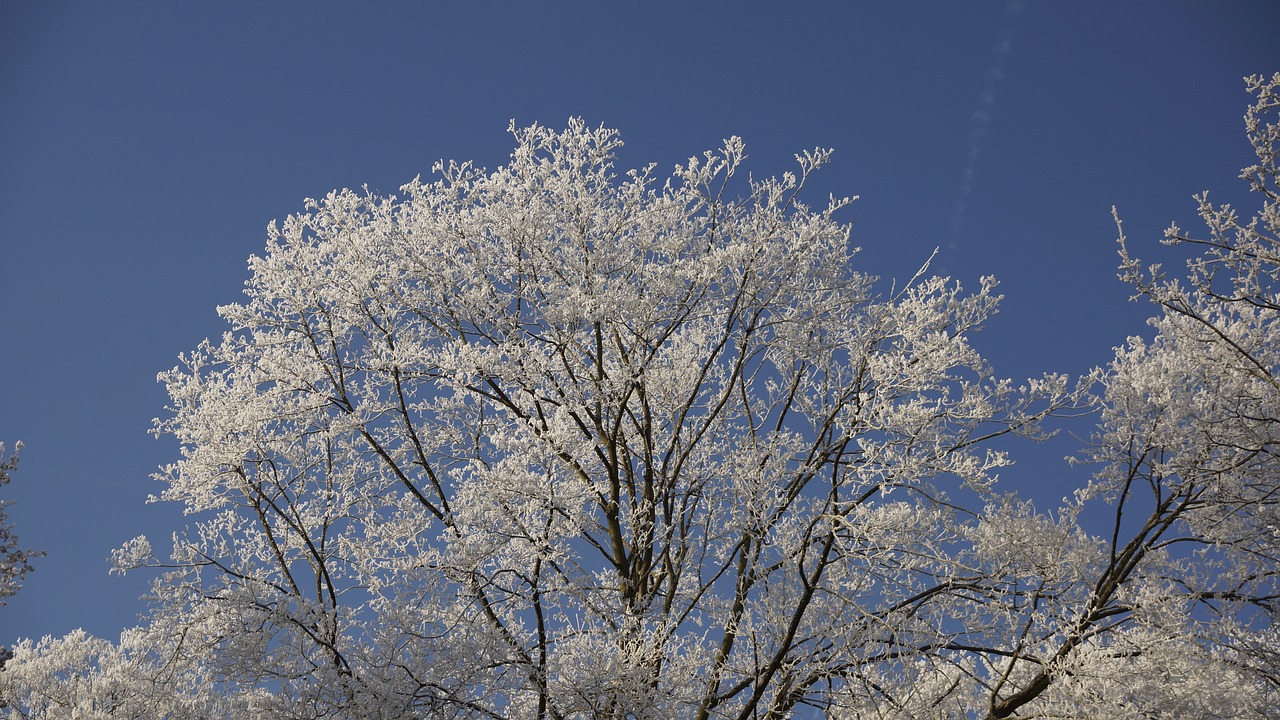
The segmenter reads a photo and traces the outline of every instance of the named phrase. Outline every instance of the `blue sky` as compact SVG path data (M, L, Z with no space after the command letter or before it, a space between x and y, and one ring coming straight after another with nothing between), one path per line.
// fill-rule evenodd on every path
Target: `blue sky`
M1127 302L1129 291L1115 279L1114 203L1142 255L1157 258L1159 233L1172 219L1194 228L1192 194L1205 189L1250 206L1235 175L1251 158L1240 120L1247 102L1241 76L1280 71L1280 5L1271 0L1230 2L1104 1L703 2L77 3L8 0L0 11L0 441L27 443L15 482L3 492L25 544L48 551L22 591L0 610L0 642L81 628L112 639L142 611L146 576L109 577L109 550L141 532L160 542L187 520L176 507L144 504L155 468L178 457L176 445L146 433L166 401L154 377L202 339L224 331L214 306L238 299L248 256L265 246L265 225L333 188L362 186L390 193L443 157L498 166L511 150L507 121L561 126L570 115L623 132L622 166L657 162L664 169L733 135L746 138L750 167L758 176L792 170L791 153L815 146L836 147L835 161L815 181L815 202L830 192L862 196L849 212L860 269L889 278L908 278L936 246L943 249L937 265L970 286L984 273L1000 277L1007 304L977 341L1000 374L1017 378L1053 369L1078 373L1105 362L1126 336L1143 332L1148 307ZM1059 462L1071 442L1013 449L1024 462L1003 475L1008 487L1041 498L1059 497L1085 478Z

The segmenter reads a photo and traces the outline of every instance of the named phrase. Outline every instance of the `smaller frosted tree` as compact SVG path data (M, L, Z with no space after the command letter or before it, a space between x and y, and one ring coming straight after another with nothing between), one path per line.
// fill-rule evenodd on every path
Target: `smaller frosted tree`
M1117 356L1117 380L1109 393L1112 409L1101 437L1113 453L1102 456L1134 477L1155 480L1182 499L1173 507L1186 507L1179 520L1195 538L1185 543L1212 571L1205 577L1169 580L1204 610L1189 630L1204 642L1217 645L1276 689L1280 689L1280 653L1275 642L1280 601L1280 164L1280 75L1247 77L1248 90L1257 97L1245 115L1246 130L1258 160L1240 172L1261 202L1255 214L1244 219L1232 205L1212 203L1208 191L1195 197L1207 234L1193 234L1174 224L1164 234L1163 243L1200 251L1188 261L1185 279L1169 279L1158 264L1145 267L1131 255L1122 233L1123 278L1163 311L1150 322L1159 332L1150 344L1135 341Z
M0 605L4 604L6 599L13 596L20 588L24 577L34 569L31 560L44 554L40 552L21 548L18 537L7 515L7 509L12 501L0 501ZM15 444L14 453L6 458L6 446L0 442L0 488L12 481L11 475L16 469L22 442Z
M1244 118L1258 161L1241 173L1261 199L1259 212L1243 220L1232 206L1211 203L1207 192L1196 197L1207 236L1194 235L1173 224L1164 234L1164 243L1201 251L1187 262L1186 277L1168 277L1160 266L1141 263L1120 231L1121 278L1157 307L1152 340L1133 337L1116 354L1102 381L1102 412L1098 431L1081 458L1097 465L1097 475L1055 516L1040 516L1026 506L990 513L975 529L975 542L992 575L1006 577L1007 591L985 617L1006 641L984 651L987 716L1274 717L1280 700L1280 656L1277 652L1277 603L1280 598L1280 172L1276 154L1280 146L1280 74L1246 79L1256 99ZM1110 523L1098 537L1080 531L1082 516Z

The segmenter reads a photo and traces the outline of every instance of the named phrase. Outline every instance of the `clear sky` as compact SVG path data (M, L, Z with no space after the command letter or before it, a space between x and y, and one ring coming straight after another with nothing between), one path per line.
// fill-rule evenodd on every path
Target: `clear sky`
M248 256L265 246L265 225L338 186L391 192L444 157L496 167L511 150L507 121L561 126L572 115L620 129L626 144L619 164L670 166L735 134L744 137L756 175L792 170L791 153L816 146L836 147L835 163L816 179L814 201L830 193L862 195L849 213L860 269L889 278L908 278L936 246L943 249L937 265L970 286L984 273L1000 277L1007 304L977 342L1000 374L1017 378L1053 369L1077 373L1104 362L1149 313L1115 277L1114 203L1143 256L1160 255L1155 240L1172 219L1194 228L1193 192L1245 200L1236 174L1251 158L1241 119L1247 100L1241 76L1280 70L1280 3L1270 0L775 2L57 2L5 0L0 11L0 441L27 443L15 482L3 492L25 545L48 551L22 591L0 610L0 643L80 628L112 639L142 611L147 576L109 577L107 557L123 540L146 532L158 546L187 520L175 507L145 504L155 468L178 457L175 444L147 435L166 398L154 377L202 339L224 331L214 306L238 299ZM1008 487L1041 498L1059 497L1085 478L1059 461L1071 443L1014 450L1025 462L1003 474Z

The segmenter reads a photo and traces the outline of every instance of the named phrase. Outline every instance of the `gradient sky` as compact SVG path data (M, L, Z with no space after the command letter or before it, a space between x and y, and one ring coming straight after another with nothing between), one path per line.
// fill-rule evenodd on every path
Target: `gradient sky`
M623 168L655 162L664 170L732 134L744 137L756 176L792 170L792 153L815 146L836 147L835 162L815 179L812 201L823 205L827 192L862 196L849 212L860 270L904 280L939 246L938 268L972 286L983 273L1001 278L1005 310L976 340L1001 375L1020 378L1050 370L1078 373L1105 362L1150 313L1115 277L1114 204L1143 257L1163 256L1156 240L1172 219L1195 228L1193 192L1253 205L1236 174L1252 157L1243 133L1244 75L1280 71L1280 4L1273 0L992 2L977 0L874 2L347 2L56 2L5 0L0 15L0 441L27 443L14 484L2 490L24 544L48 551L22 591L0 610L0 644L77 628L112 639L143 610L147 575L109 576L109 550L144 532L160 547L187 520L175 506L145 505L155 467L178 458L176 444L147 435L167 399L154 377L201 340L225 330L213 308L239 298L248 256L264 248L266 223L339 186L393 191L443 157L499 166L511 150L508 121L562 126L571 115L621 130ZM1013 448L1022 463L1002 474L1006 486L1050 503L1087 478L1059 460L1073 445Z

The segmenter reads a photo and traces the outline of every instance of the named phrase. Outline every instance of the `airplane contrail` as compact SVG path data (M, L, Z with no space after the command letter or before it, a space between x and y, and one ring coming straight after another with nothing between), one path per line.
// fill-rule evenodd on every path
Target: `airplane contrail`
M950 223L950 236L945 249L949 252L955 251L958 247L970 197L974 187L978 159L981 154L988 127L992 119L999 86L1005 75L1004 69L1016 34L1017 26L1016 20L1023 10L1023 0L1007 0L1004 11L1004 34L993 47L989 66L984 75L984 85L979 97L978 108L969 116L968 144L958 192Z

